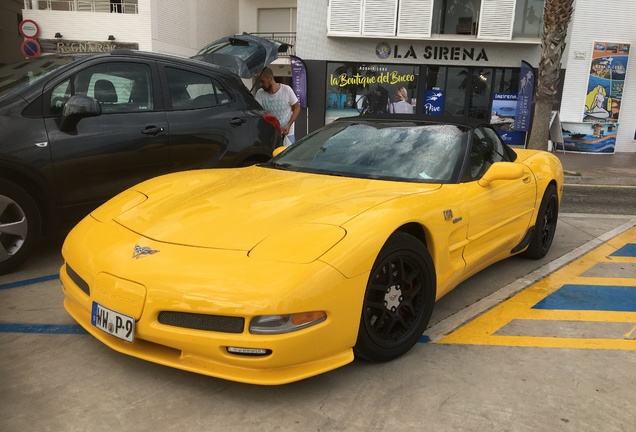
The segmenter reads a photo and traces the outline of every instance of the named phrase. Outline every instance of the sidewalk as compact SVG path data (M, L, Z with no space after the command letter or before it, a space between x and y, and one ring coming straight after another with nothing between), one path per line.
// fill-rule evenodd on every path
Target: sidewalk
M625 152L610 154L591 154L575 153L556 151L554 154L559 158L563 166L565 173L565 184L583 184L604 185L627 186L636 186L636 153L631 153Z

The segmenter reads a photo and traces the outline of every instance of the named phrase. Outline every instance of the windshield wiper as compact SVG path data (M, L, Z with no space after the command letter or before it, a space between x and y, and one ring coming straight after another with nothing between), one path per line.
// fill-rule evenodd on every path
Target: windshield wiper
M263 163L258 164L258 166L266 167L270 167L283 170L289 169L293 165L289 163L280 163L268 161Z

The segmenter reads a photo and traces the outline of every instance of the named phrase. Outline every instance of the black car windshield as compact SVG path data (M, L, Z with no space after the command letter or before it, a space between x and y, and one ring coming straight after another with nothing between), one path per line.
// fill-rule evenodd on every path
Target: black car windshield
M0 98L11 92L23 89L35 83L64 65L74 61L74 57L70 56L64 57L50 56L46 56L37 59L27 60L11 64L0 66Z
M353 122L348 121L331 123L294 144L269 162L270 166L290 170L356 177L431 183L446 183L456 180L466 147L469 127L447 124L431 124L407 122L369 122L365 121Z

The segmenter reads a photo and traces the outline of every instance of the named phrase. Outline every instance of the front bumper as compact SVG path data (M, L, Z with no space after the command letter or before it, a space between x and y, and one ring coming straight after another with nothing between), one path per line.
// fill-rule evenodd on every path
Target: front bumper
M63 248L65 263L59 272L65 296L64 307L77 322L96 338L117 351L163 365L230 380L255 384L282 384L306 378L343 366L353 360L352 348L356 341L362 302L368 274L348 279L327 264L317 261L307 264L282 263L248 258L246 252L193 248L156 242L138 235L113 222L99 223L88 217L69 234ZM247 330L252 316L312 311L325 310L328 318L319 324L290 333L274 335L253 335ZM214 315L226 317L241 317L245 319L244 331L237 333L194 329L160 323L158 317L162 311ZM91 325L91 309L93 301L113 310L136 318L134 342L130 343L113 336ZM228 353L228 347L268 349L268 355L252 356ZM161 252L138 259L132 258L133 245L143 245Z

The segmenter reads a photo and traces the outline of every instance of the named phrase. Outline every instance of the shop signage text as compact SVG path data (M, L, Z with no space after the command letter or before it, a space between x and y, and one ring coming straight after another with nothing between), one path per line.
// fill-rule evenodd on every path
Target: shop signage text
M111 43L80 42L57 42L56 45L56 51L60 53L80 53L103 52L112 52L116 47L116 45Z
M424 46L424 51L419 55L426 60L466 61L489 61L485 48L477 48L473 47L469 48L455 47L446 47L430 46ZM398 45L395 45L393 50L393 58L406 58L418 59L418 54L411 44L406 51L401 51L405 54L402 54Z
M338 76L330 75L330 84L334 86L344 87L348 85L360 85L365 87L372 84L389 84L393 85L395 84L415 81L415 75L411 74L399 74L398 71L386 71L388 72L383 72L376 76L365 76L360 74L359 72L350 76L345 73Z
M114 51L116 49L138 49L138 43L127 43L103 41L88 41L66 40L61 41L54 39L41 39L39 40L43 53L74 54L105 53Z

